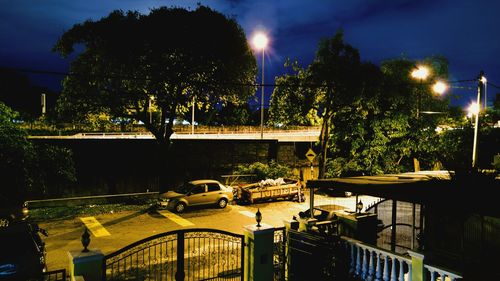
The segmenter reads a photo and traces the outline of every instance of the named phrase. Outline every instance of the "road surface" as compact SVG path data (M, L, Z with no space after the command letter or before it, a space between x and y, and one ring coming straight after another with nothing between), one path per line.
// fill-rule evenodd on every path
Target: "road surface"
M309 209L309 199L302 203L287 201L266 202L249 205L229 205L224 209L219 209L215 207L187 209L185 213L177 214L164 210L158 211L149 211L146 207L140 211L127 211L102 214L94 217L79 217L69 220L62 220L40 223L40 226L49 232L49 236L44 238L47 251L47 265L49 270L55 270L64 268L69 269L68 251L82 250L81 237L86 225L91 233L90 249L99 249L106 255L122 248L132 243L156 234L186 228L209 228L223 230L235 233L242 234L245 226L255 224L255 214L259 208L263 218L262 222L277 227L283 227L283 219L290 219L300 211ZM355 197L327 197L315 194L315 205L333 204L346 207L347 209L354 210L355 202ZM366 207L379 198L369 196L359 196Z

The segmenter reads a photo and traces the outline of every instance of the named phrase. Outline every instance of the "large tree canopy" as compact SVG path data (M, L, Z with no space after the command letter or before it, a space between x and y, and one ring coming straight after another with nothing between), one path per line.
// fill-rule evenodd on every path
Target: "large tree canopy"
M417 62L405 59L396 59L383 62L380 67L361 61L357 50L343 41L342 32L338 32L333 38L321 41L314 61L305 69L299 67L297 62L291 65L292 71L276 79L277 86L272 94L270 113L272 122L288 125L305 125L321 123L319 176L337 177L355 172L375 174L413 169L413 157L422 160L425 168L432 168L432 164L440 159L443 147L435 129L446 114L422 115L417 119L417 100L421 100L419 112L446 112L449 99L437 96L431 90L431 84L438 79L447 79L447 61L441 57L432 57L421 62L429 67L431 75L424 81L411 80L410 72L415 69Z
M168 142L172 129L173 120L190 109L189 105L194 99L200 107L218 102L233 102L241 99L245 100L252 92L253 88L248 86L254 83L256 71L256 61L249 47L244 33L236 21L206 7L200 5L196 10L190 11L179 8L161 8L152 10L147 16L134 12L114 11L108 16L98 21L90 21L76 25L62 36L55 46L55 50L66 56L73 52L75 47L83 44L83 50L71 64L71 74L65 79L62 96L59 101L59 110L63 115L82 118L89 113L98 113L107 112L112 116L129 117L143 122L159 142ZM154 118L148 118L151 110Z
M327 152L331 137L331 130L346 125L341 123L344 115L352 113L349 108L356 104L361 105L360 100L361 96L369 96L368 91L372 88L367 84L376 80L372 72L377 70L372 65L361 62L358 50L343 41L343 32L338 32L334 37L320 41L314 61L305 69L300 69L297 64L293 64L292 73L276 79L277 85L271 101L271 115L275 122L284 123L293 120L301 125L317 123L316 115L321 121L321 131L319 145L320 149L319 158L319 177L324 178L327 158Z
M66 57L81 45L83 49L71 64L71 73L63 82L63 91L58 103L59 112L64 116L83 118L92 113L106 113L113 117L125 117L143 122L148 130L154 135L161 148L163 158L167 161L174 121L191 109L191 103L195 101L197 108L209 108L215 104L240 103L254 93L254 88L248 85L254 85L257 65L242 29L235 20L203 6L198 6L197 10L191 11L180 8L164 8L154 9L147 15L131 12L115 11L98 21L88 21L82 24L77 24L65 33L53 48ZM168 167L160 167L164 172Z

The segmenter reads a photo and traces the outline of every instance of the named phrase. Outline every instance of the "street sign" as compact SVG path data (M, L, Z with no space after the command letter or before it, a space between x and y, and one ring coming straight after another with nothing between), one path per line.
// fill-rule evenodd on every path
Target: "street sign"
M312 163L316 156L316 153L310 148L306 153L306 155L305 155L310 162Z

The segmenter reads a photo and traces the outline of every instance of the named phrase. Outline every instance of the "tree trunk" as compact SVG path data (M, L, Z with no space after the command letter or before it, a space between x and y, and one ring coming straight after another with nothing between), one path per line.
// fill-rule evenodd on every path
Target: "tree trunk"
M326 165L327 155L329 136L329 121L330 117L325 114L325 118L323 118L323 119L320 136L319 135L320 143L319 164L319 173L318 178L322 180L325 176L326 172Z
M173 156L174 157L172 144L170 138L173 133L173 118L170 118L170 122L161 122L157 128L152 125L150 130L155 137L157 145L158 152L156 162L156 172L158 176L159 184L159 191L161 192L171 190L175 188L177 181L175 167L174 162ZM161 120L165 120L164 110L162 114Z

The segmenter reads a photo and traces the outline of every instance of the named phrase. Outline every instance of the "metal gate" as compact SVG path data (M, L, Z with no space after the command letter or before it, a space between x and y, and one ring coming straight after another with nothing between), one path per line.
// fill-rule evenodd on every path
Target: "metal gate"
M244 236L220 230L208 229L185 229L159 234L134 243L116 252L105 256L103 263L104 280L243 280L244 264Z
M318 281L329 280L347 280L348 270L348 261L346 247L342 243L339 236L335 235L324 235L315 233L301 232L291 229L288 233L288 251L290 260L288 263L288 281L316 280Z
M274 230L273 263L273 267L274 271L273 278L274 281L286 281L286 276L285 272L287 267L286 250L287 240L285 226L280 228L275 228Z
M377 246L384 249L394 251L400 254L405 254L407 250L412 248L412 235L413 228L412 224L413 216L413 204L411 203L400 201L395 201L393 205L393 200L386 199L380 201L366 209L366 212L377 213L377 219L384 225L378 232ZM420 204L415 204L415 223L415 235L421 231L421 224L422 224Z

